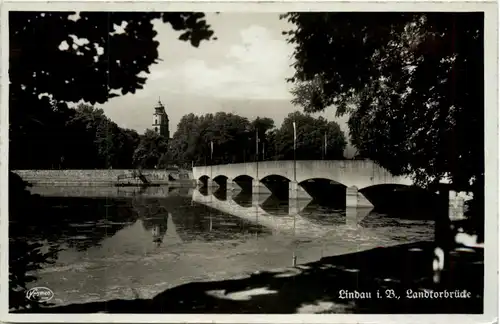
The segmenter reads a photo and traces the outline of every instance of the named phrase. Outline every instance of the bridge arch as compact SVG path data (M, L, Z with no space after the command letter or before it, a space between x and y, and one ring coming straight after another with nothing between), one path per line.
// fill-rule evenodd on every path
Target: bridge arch
M340 208L344 208L346 205L346 190L347 186L337 181L331 179L325 178L313 178L304 180L298 184L312 199L315 203L319 203L320 205Z
M257 185L259 187L258 190L261 193L270 194L277 198L284 199L288 199L290 184L291 180L283 175L275 174L270 174L260 179L259 183L254 184L254 189Z
M233 181L239 181L254 180L254 177L251 176L246 174L242 174L240 175L239 175L233 178Z
M250 192L252 189L252 187L254 179L252 176L246 174L243 174L239 175L235 176L237 177L232 178L232 183L236 188L233 189L240 189L246 192ZM228 176L228 181L230 181L229 178Z
M335 185L340 185L346 187L348 187L346 185L340 182L333 180L334 179L315 177L317 178L311 178L303 180L298 183L300 185L305 185L308 183L317 183Z
M227 185L228 177L224 175L218 175L212 179L218 185L225 188Z
M209 182L209 178L210 179L207 175L202 175L197 178L199 185L200 183L202 187L207 187Z
M416 214L412 216L408 215L410 218L414 218L420 213L426 211L426 213L432 212L437 209L438 198L437 194L426 189L414 185L394 184L390 184L389 183L365 187L359 190L376 208L378 210L384 210L385 212L396 211L399 215L402 211L405 214Z
M270 174L263 177L258 180L263 183L274 182L290 182L291 180L285 176L278 174Z

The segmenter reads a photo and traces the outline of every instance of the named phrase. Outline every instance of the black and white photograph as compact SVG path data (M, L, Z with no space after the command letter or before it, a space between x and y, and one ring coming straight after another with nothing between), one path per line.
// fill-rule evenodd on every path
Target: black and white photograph
M2 293L5 300L4 319L43 322L49 314L58 320L85 321L87 314L113 314L126 321L129 314L184 315L179 322L197 321L198 316L241 315L253 322L251 314L286 315L298 322L303 314L400 315L401 322L410 321L408 315L483 315L474 320L485 323L498 316L498 204L497 3L448 3L405 6L396 3L264 4L172 4L67 3L7 4L2 9L2 231Z

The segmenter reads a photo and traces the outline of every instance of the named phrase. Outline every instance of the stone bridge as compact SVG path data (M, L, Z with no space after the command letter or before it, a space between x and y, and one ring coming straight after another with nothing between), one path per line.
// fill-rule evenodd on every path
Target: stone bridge
M358 190L373 186L390 184L395 185L404 185L408 186L414 184L410 178L394 176L388 171L369 160L301 160L299 161L265 161L259 162L204 166L193 167L193 177L205 185L210 187L214 185L225 186L230 190L241 187L241 183L247 179L252 181L252 193L269 193L269 188L265 183L270 179L282 178L284 183L288 181L289 199L303 198L312 198L303 188L306 182L317 181L328 181L333 184L338 184L346 187L346 207L374 207Z

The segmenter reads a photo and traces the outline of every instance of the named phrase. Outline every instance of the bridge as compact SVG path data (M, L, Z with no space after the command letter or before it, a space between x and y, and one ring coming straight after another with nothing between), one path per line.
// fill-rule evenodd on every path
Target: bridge
M378 185L402 185L409 186L413 184L412 180L408 177L393 176L390 172L370 160L302 160L298 161L267 161L219 165L199 166L193 168L193 177L198 180L204 187L221 186L231 190L243 188L245 182L251 182L251 189L253 193L272 193L272 182L280 181L288 185L289 199L311 199L310 194L304 189L308 182L326 182L332 184L341 185L346 188L346 207L373 207L373 205L359 190Z

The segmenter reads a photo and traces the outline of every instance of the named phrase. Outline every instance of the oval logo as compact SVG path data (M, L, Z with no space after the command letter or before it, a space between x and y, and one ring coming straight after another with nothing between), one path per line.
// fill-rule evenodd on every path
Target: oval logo
M26 298L31 301L44 302L46 302L50 300L54 297L54 294L52 290L46 287L33 287L26 292Z

